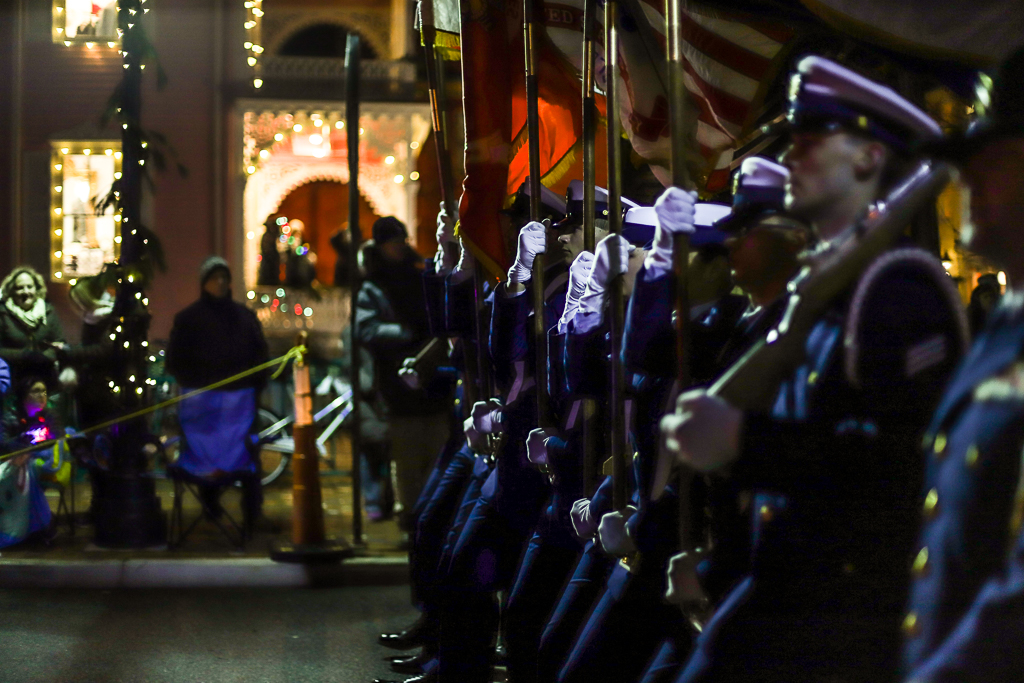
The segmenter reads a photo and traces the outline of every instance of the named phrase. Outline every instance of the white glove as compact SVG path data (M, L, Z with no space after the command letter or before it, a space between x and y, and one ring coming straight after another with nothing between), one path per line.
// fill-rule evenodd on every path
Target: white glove
M579 539L584 542L593 537L597 530L597 522L593 518L590 512L590 507L591 501L586 498L577 500L573 504L570 513L572 524L576 534Z
M473 425L473 419L470 417L464 421L464 432L467 444L474 453L481 453L485 444L485 437L476 430Z
M583 295L594 264L595 256L591 252L581 251L569 268L569 285L564 310L558 324L558 333L563 335L567 332L569 323L573 320L578 309L580 299Z
M533 221L527 224L520 230L516 258L508 273L509 284L515 283L524 284L532 278L532 269L536 256L546 252L546 227L541 223Z
M529 434L526 442L527 454L528 460L535 465L540 466L545 466L548 464L547 441L551 435L541 428L535 428Z
M615 233L606 237L598 243L594 263L584 293L580 299L575 328L577 332L584 333L596 328L602 323L607 293L607 287L614 278L627 272L630 246L628 242Z
M437 230L435 235L438 246L435 257L436 271L440 274L449 273L455 265L459 245L455 233L455 223L458 218L457 214L453 217L447 212L446 203L442 201L440 205L440 210L437 216Z
M631 554L637 551L637 547L630 537L626 528L626 522L638 510L632 506L627 506L623 512L611 512L602 516L598 529L598 533L601 544L607 554L614 556L623 557Z
M683 605L706 601L707 598L700 585L696 569L697 565L701 558L699 554L683 552L672 557L667 571L668 587L665 597L667 602L678 605Z
M452 272L453 283L458 283L463 282L467 279L472 276L475 270L475 260L471 253L465 246L460 239L459 244L461 250L461 254L458 262Z
M695 210L694 206L697 198L697 192L688 192L676 187L669 187L656 201L654 207L657 221L652 250L646 255L645 264L648 274L646 279L657 279L673 269L673 237L678 234L691 234L695 232L694 221Z
M399 377L410 389L415 390L421 388L421 383L419 375L415 368L416 359L411 357L405 359L401 367L398 372Z
M503 431L503 405L496 399L493 398L487 401L480 401L475 403L471 410L471 417L473 428L481 434L491 434Z

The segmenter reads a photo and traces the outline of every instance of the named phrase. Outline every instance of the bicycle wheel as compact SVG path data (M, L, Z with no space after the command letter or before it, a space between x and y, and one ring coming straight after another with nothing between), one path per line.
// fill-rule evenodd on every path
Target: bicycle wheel
M263 445L260 452L262 479L262 486L268 486L279 478L288 467L291 459L292 453L276 449L274 443L272 442ZM270 410L259 408L256 425L257 431L261 431L278 422L280 418ZM290 438L291 430L290 424L282 430L281 436Z

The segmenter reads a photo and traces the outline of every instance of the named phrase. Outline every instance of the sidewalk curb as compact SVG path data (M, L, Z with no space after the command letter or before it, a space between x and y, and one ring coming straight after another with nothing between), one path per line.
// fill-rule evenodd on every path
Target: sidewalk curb
M199 559L11 560L0 560L0 589L25 588L86 588L103 589L126 588L218 588L275 587L282 588L401 585L409 582L409 566L406 558L368 557L348 559L337 565L321 566L278 563L265 558Z

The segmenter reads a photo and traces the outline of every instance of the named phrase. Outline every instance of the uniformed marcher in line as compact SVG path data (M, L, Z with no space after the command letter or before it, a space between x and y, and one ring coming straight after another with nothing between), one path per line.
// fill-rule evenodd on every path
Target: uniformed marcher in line
M1024 48L1006 60L994 84L990 114L975 121L964 136L955 136L940 147L939 154L954 160L971 192L971 219L974 229L964 245L1006 272L1011 289L994 311L946 391L923 440L928 461L923 508L924 527L915 550L910 608L905 618L904 672L913 683L1007 682L1024 680L1024 469L1021 464L1024 447L1024 295L1014 289L1024 280Z
M784 208L785 182L790 172L782 166L762 157L750 157L743 162L735 180L732 213L717 222L715 227L728 235L725 242L734 281L750 298L750 302L717 359L716 375L722 373L780 321L786 307L786 284L800 269L799 255L812 241L811 229L787 214ZM733 480L707 477L706 506L709 515L704 532L711 540L713 550L700 553L697 566L685 553L672 558L669 573L676 578L669 584L680 587L667 595L670 602L696 604L706 601L715 606L748 571L750 550L749 493L738 488ZM648 666L640 683L661 683L675 680L692 646L692 627L687 623L665 638L655 658ZM684 586L693 591L682 595Z
M400 633L380 635L380 643L395 649L424 648L418 655L392 659L392 669L399 673L420 674L428 678L437 676L437 641L443 592L455 546L493 468L483 449L479 425L475 429L473 417L466 420L465 443L451 458L443 472L435 472L428 500L419 502L413 560L414 598L421 602L423 617ZM439 250L434 262L440 265L443 287L442 320L435 325L439 332L472 340L474 327L472 317L472 272L477 267L467 249L444 249L444 243L455 241L452 220L442 212L438 218ZM500 325L497 333L485 330L490 337L488 346L498 348L499 390L507 400L511 375L507 367L515 362L516 352L507 350L515 347L518 327ZM563 214L565 202L545 188L541 205L546 216L558 220ZM526 181L517 201L506 215L514 221L525 219L516 209L528 205L529 185ZM431 278L425 278L425 292L429 307L438 297L431 292L436 287ZM461 250L458 264L451 268L451 255ZM558 277L558 264L554 264L550 280ZM519 355L525 356L525 347Z
M693 194L669 189L652 208L631 210L626 217L645 212L656 234L631 296L623 336L623 361L628 374L627 413L634 414L629 450L638 454L633 459L634 487L628 514L617 512L600 516L599 534L602 548L617 561L558 675L561 681L583 681L597 676L609 681L633 681L641 674L678 613L664 604L665 568L678 543L678 501L669 495L656 504L648 496L657 448L657 426L675 376L675 338L672 320L674 278L671 272L674 234L688 233L693 248L690 328L694 346L689 370L698 381L709 379L717 357L746 306L746 298L730 294L732 286L722 232L712 229L710 224L730 211L728 206L697 203ZM630 621L629 614L645 614L641 622ZM629 566L617 562L620 557L628 557Z
M901 621L909 585L906 569L913 557L924 468L918 446L930 415L966 343L966 326L958 294L937 259L919 249L895 248L876 258L846 295L836 299L807 336L804 360L780 386L770 413L743 412L704 392L685 393L661 426L667 448L700 472L728 470L738 484L754 492L751 572L729 593L703 630L679 681L686 683L717 681L892 681L898 669ZM802 58L791 86L788 119L790 142L780 161L790 170L785 206L811 224L825 243L849 235L871 204L884 197L911 160L913 145L942 135L937 123L898 94L822 57Z

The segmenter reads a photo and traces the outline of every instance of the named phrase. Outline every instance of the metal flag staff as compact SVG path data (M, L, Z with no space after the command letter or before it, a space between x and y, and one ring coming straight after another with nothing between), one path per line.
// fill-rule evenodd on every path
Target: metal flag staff
M622 276L615 276L609 286L610 386L609 415L610 433L609 452L613 465L613 505L618 510L624 510L628 500L626 455L625 448L626 430L624 408L624 369L621 362L621 344L624 322L623 281ZM610 234L620 234L622 220L621 197L621 148L617 107L618 89L618 48L619 38L617 24L619 5L617 0L607 0L605 4L605 44L608 175L608 229ZM611 271L616 274L621 266L613 261L619 256L619 249L609 249L612 260Z
M670 106L670 156L672 185L685 190L693 187L685 161L690 135L695 123L695 111L685 87L685 74L682 47L682 0L666 0L667 58L667 83ZM673 268L675 279L675 319L677 371L676 382L679 392L685 391L691 383L690 370L688 280L689 236L683 233L673 236ZM680 469L678 482L679 508L679 535L683 551L690 549L694 527L689 492L695 473L686 467Z
M351 301L350 310L351 350L352 420L351 441L353 497L353 542L357 545L362 544L362 487L360 461L361 445L361 413L360 358L357 313L357 297L361 285L358 258L360 243L358 174L359 166L359 88L360 59L359 54L359 36L351 33L347 36L345 63L346 81L346 136L349 173L348 192L348 218L350 234L350 283Z
M449 144L444 59L438 59L436 48L436 31L432 0L423 0L420 4L421 33L423 38L432 127L441 188L442 201L449 216L455 216L458 208ZM486 323L481 320L483 313L483 274L478 267L474 272L474 326L475 344L464 344L466 381L464 385L465 393L463 397L464 415L468 417L471 408L478 400L485 400L490 396L489 375L486 364L486 351L482 331L486 329ZM444 249L455 249L454 244L448 242Z
M532 221L539 221L541 217L541 189L538 88L536 71L538 54L537 42L539 27L536 20L534 0L524 0L524 28L529 166L530 198L530 216ZM538 254L533 263L532 272L534 323L533 332L536 356L535 379L539 428L552 427L547 390L547 359L546 330L544 312L544 277L545 263L544 254Z
M597 113L595 97L595 67L597 43L596 36L598 7L597 0L584 0L584 29L582 81L583 93L582 133L583 157L583 226L584 250L594 254L596 247L596 131ZM594 418L595 410L595 399L588 398L583 401L583 470L585 493L590 496L596 476L595 450L596 426Z

